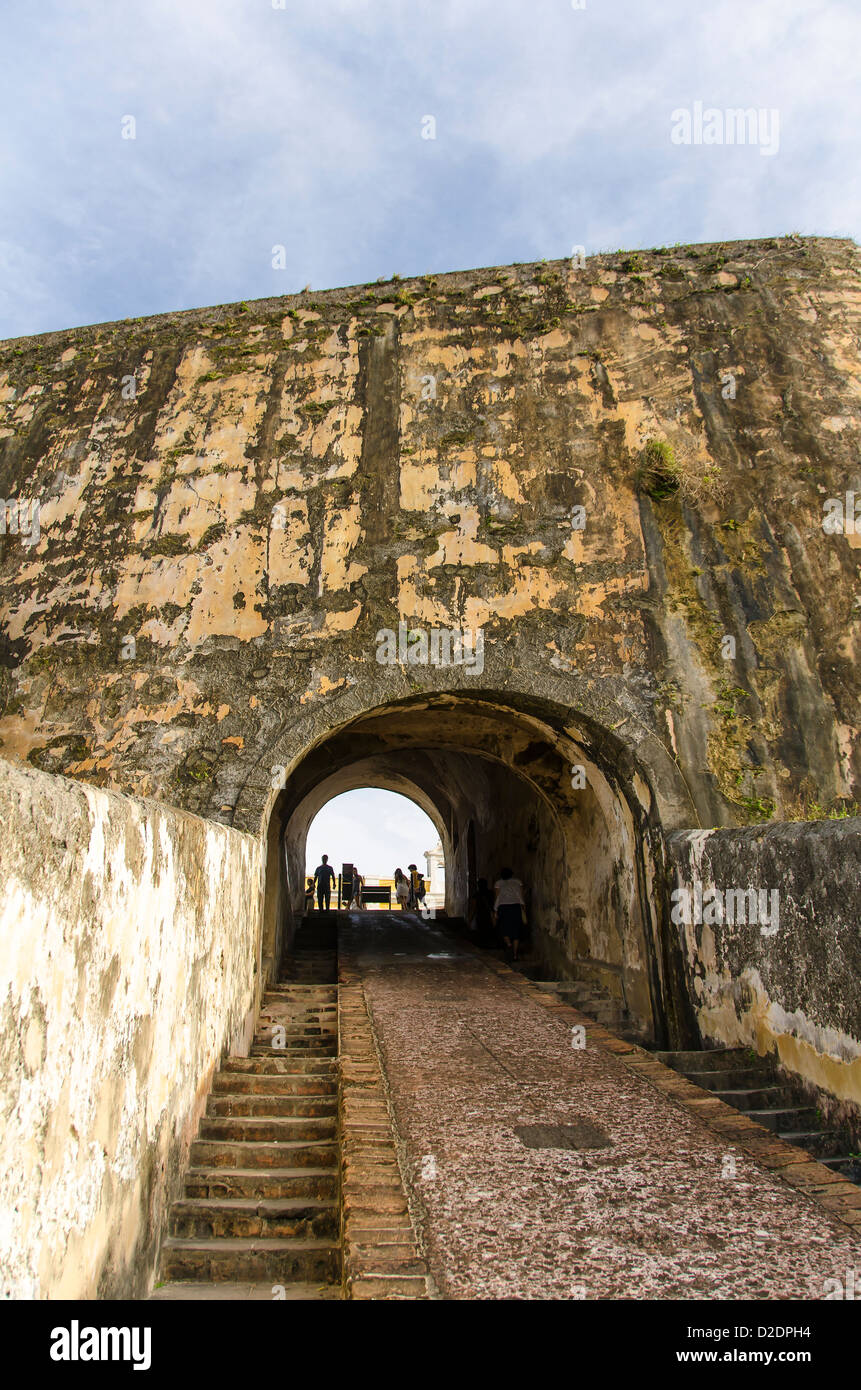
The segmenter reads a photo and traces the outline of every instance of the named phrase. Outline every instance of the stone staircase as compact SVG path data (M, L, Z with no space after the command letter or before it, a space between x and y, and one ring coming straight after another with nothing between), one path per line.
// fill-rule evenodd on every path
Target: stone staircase
M190 1157L183 1198L174 1203L162 1252L162 1281L153 1298L340 1298L341 1270L338 1127L336 943L331 923L311 920L300 927L281 982L264 995L250 1056L227 1058L216 1076Z
M850 1142L840 1130L825 1128L819 1112L808 1104L778 1073L772 1059L743 1048L726 1048L701 1051L654 1052L655 1058L679 1072L696 1085L712 1092L726 1103L745 1113L753 1120L778 1134L782 1140L803 1148L824 1165L841 1173L851 1181L861 1184L861 1162L852 1156Z
M605 987L586 980L576 980L550 981L532 977L530 970L526 968L521 972L527 974L539 988L556 994L561 1001L570 1005L620 1036L633 1041L640 1041L628 1012L620 1001L611 997Z

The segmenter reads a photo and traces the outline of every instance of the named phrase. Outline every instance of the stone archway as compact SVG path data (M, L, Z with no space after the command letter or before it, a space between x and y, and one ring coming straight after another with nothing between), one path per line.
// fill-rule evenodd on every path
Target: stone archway
M446 910L451 916L464 917L472 873L492 879L509 862L526 883L534 946L548 971L564 976L584 973L623 1002L643 1037L663 1043L690 1039L680 968L664 925L660 864L660 816L649 774L609 730L578 728L537 702L460 691L428 694L375 707L335 727L294 762L274 800L268 826L270 856L277 845L278 875L269 870L268 910L263 955L266 963L274 966L301 910L306 831L320 807L337 794L363 785L406 794L427 812L438 831L446 859Z

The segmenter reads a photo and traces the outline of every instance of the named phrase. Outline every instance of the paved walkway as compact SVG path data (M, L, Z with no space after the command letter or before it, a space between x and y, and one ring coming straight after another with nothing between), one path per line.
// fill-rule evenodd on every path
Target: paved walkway
M384 1064L409 1180L410 1196L437 1292L447 1298L822 1299L825 1279L844 1279L847 1268L861 1271L861 1238L816 1203L738 1152L734 1177L727 1175L726 1142L610 1053L594 1045L575 1051L569 1025L512 986L487 960L471 954L419 919L387 913L366 913L352 917L341 938L359 964ZM568 1126L574 1148L530 1147L515 1130L530 1126ZM526 1140L559 1144L559 1135L541 1129L523 1134Z

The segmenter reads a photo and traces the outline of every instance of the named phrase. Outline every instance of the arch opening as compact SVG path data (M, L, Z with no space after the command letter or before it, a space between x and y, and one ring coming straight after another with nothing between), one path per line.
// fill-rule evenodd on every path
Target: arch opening
M417 697L376 707L323 735L296 760L271 810L269 844L277 852L279 888L266 893L278 907L267 917L264 957L274 967L304 908L304 855L308 828L321 807L340 793L363 786L398 792L422 807L437 829L445 861L445 913L463 921L478 877L494 881L505 864L524 882L535 967L548 978L591 981L620 1002L642 1040L684 1046L695 1037L675 946L665 924L657 813L648 777L607 730L587 731L520 700L516 709L502 697L458 693Z
M399 792L369 786L335 794L317 811L307 828L304 861L306 875L313 875L325 852L337 877L345 865L356 869L364 881L363 901L368 905L397 906L394 884L395 868L405 872L413 862L429 884L431 862L437 862L437 843L443 884L445 855L442 845L443 828L437 816L433 818L411 797ZM444 892L440 895L428 887L428 906L444 906ZM352 884L345 882L341 903L350 901L347 894ZM337 888L332 900L337 904ZM438 884L440 876L438 869L435 877ZM297 840L296 851L301 851Z

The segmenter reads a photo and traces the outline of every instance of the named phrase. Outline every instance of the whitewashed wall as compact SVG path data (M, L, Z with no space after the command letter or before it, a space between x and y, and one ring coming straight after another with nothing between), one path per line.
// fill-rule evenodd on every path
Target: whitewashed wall
M176 1194L214 1070L224 1050L247 1052L256 1012L262 911L262 847L254 837L153 802L139 801L0 760L0 1263L4 1298L141 1297L150 1291L167 1209Z

